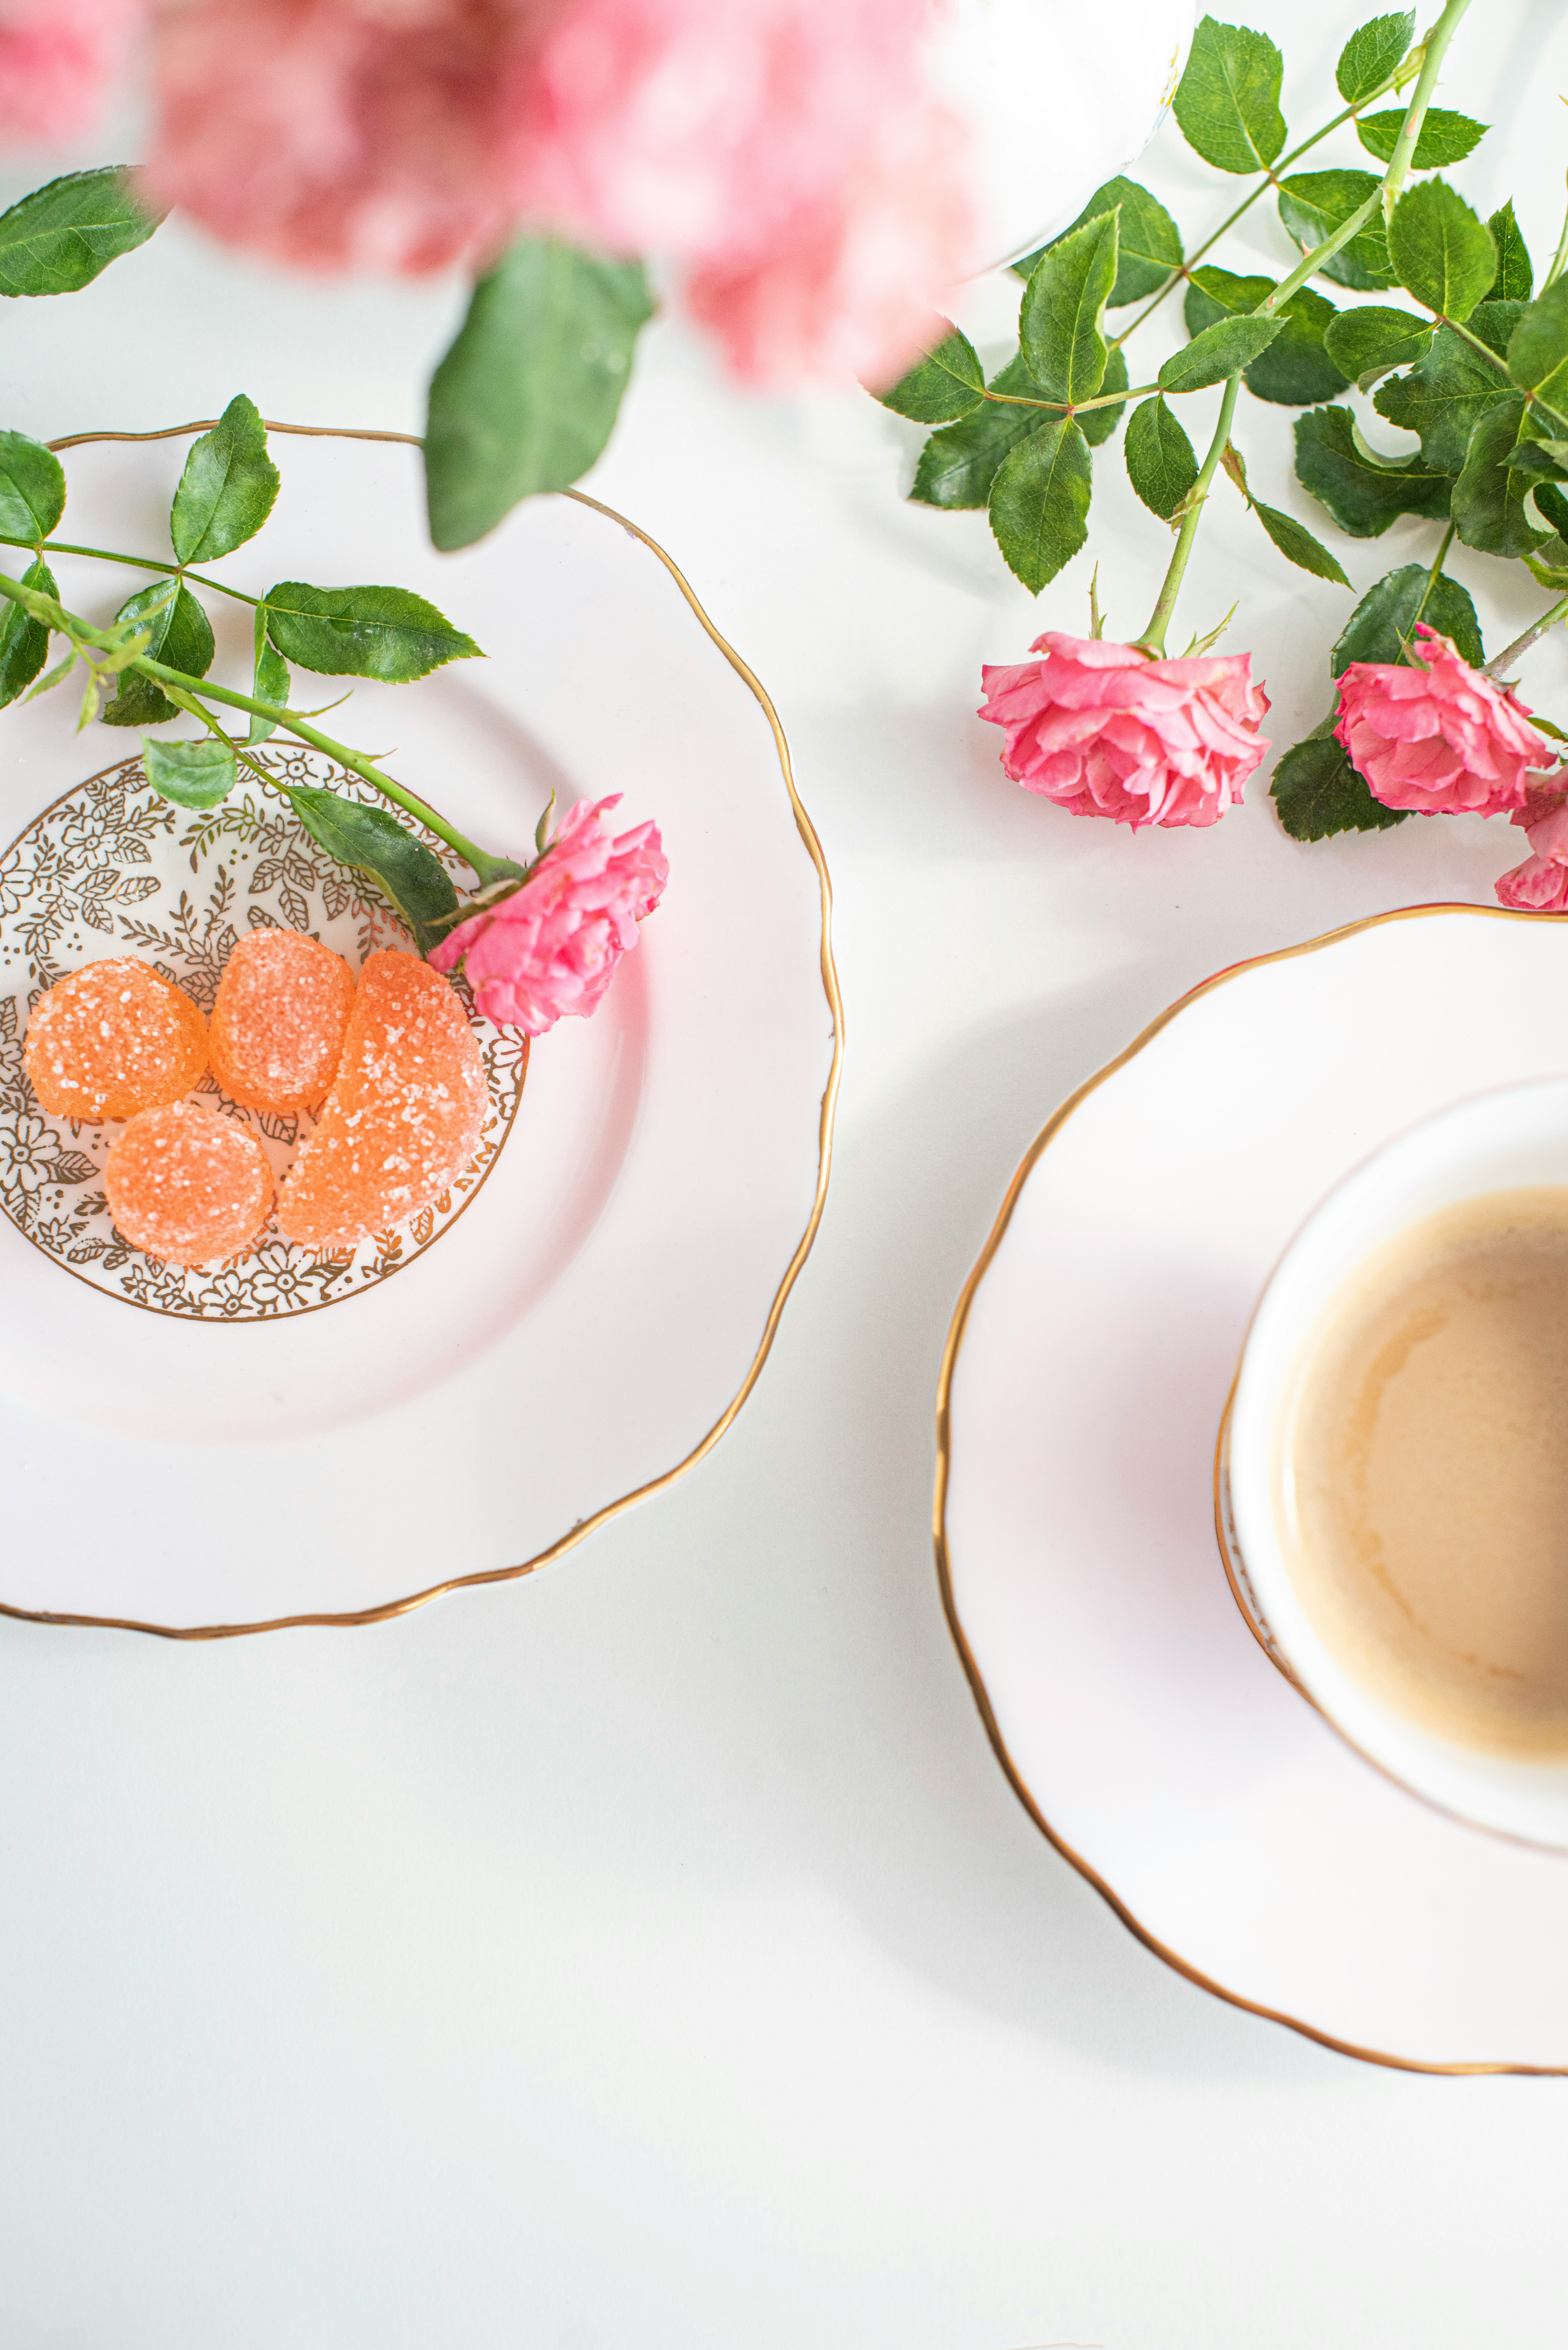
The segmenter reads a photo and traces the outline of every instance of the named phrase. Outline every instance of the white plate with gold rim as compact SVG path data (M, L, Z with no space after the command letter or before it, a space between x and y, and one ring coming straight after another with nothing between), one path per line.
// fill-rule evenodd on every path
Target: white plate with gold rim
M656 817L671 863L669 889L594 1019L563 1021L518 1067L493 1068L493 1149L480 1182L408 1241L395 1267L368 1265L299 1313L278 1267L238 1304L202 1284L196 1302L105 1292L100 1261L62 1262L99 1236L89 1211L55 1251L0 1216L0 1448L7 1509L0 1605L9 1612L195 1635L388 1615L455 1583L516 1575L569 1548L606 1516L679 1474L720 1434L749 1391L822 1212L841 1045L826 870L767 696L710 622L667 556L621 518L576 495L530 502L483 546L452 558L427 546L417 451L393 436L273 437L285 484L272 521L221 573L253 594L282 577L391 581L427 595L490 654L403 688L361 684L332 724L491 848L515 854L547 802L623 793L618 825ZM185 847L181 827L123 858L125 885L86 899L73 868L69 963L114 951L168 958L182 870L205 922L224 858L237 875L218 920L276 895L275 844L259 885L245 840ZM137 737L101 728L76 737L63 695L0 712L0 840L54 838L36 820L66 795L89 823L104 814L85 784L137 751ZM65 536L166 556L165 519L185 440L72 448ZM64 600L94 616L113 610L135 576L62 556L54 565ZM248 610L214 610L219 674L241 680L248 659ZM69 1224L92 1186L71 1163L56 1201ZM131 770L109 829L123 848L139 803ZM30 891L58 880L60 856L23 858ZM323 929L360 916L311 902Z
M1000 1760L1034 1820L1156 1953L1208 1990L1365 2059L1419 2069L1568 2071L1568 1859L1459 1824L1412 1796L1361 1759L1275 1668L1237 1607L1215 1538L1215 1442L1251 1311L1274 1261L1309 1211L1336 1180L1387 1138L1448 1102L1501 1084L1568 1070L1568 920L1436 906L1407 910L1221 973L1175 1005L1049 1120L1022 1165L956 1313L944 1361L938 1418L937 1555L952 1632Z

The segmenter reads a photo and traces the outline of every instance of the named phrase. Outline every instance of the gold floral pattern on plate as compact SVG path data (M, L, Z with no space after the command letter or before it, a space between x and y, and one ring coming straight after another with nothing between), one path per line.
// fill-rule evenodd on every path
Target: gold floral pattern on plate
M470 1014L490 1086L490 1109L475 1161L436 1202L406 1223L337 1258L286 1242L270 1223L248 1253L220 1267L175 1268L134 1249L114 1228L102 1185L103 1162L119 1125L88 1126L49 1117L35 1097L22 1066L26 1022L37 997L72 969L114 954L147 961L210 1014L224 960L244 931L274 927L304 931L342 954L356 972L376 948L413 948L406 928L364 877L329 858L295 818L286 802L253 783L205 813L183 811L151 791L140 756L89 777L47 807L0 858L0 1206L24 1236L66 1272L124 1303L187 1319L269 1321L344 1302L400 1271L440 1240L481 1187L515 1119L526 1076L528 1038ZM254 1131L280 1175L315 1121L255 1112L229 1101L209 1072L195 1097ZM286 745L251 755L282 782L327 786L364 803L380 805L372 788L315 753ZM454 853L428 833L424 841L453 871L465 871Z

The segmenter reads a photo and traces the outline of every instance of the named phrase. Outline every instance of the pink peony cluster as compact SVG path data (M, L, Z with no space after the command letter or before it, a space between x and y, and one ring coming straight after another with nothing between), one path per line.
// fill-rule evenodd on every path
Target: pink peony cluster
M1511 823L1524 829L1532 853L1521 864L1501 876L1496 885L1496 894L1501 904L1522 910L1558 913L1568 911L1568 801L1562 790L1532 788L1523 806L1513 813Z
M138 26L135 0L0 0L0 135L45 143L69 138L89 127Z
M1418 664L1351 663L1340 680L1337 739L1377 800L1391 807L1425 812L1495 814L1520 808L1526 799L1529 771L1554 764L1554 754L1513 694L1466 662L1451 641L1423 623L1417 629Z
M932 0L0 0L0 127L42 138L79 129L105 93L129 36L150 25L156 124L148 185L223 239L283 263L316 269L369 267L412 273L485 261L517 229L553 234L612 255L656 253L679 265L690 310L715 336L734 372L755 381L846 373L888 381L919 348L944 294L973 265L962 131L925 85L921 50Z
M599 819L620 803L618 793L594 803L580 800L568 811L548 847L516 891L464 920L429 956L436 970L450 972L462 962L481 1014L499 1024L520 1026L531 1035L544 1035L563 1016L589 1014L598 1006L622 953L637 944L639 922L659 904L670 871L656 825L650 820L612 839Z
M1012 779L1076 814L1109 816L1131 826L1210 826L1242 797L1244 785L1271 746L1257 732L1270 702L1251 676L1249 655L1157 660L1126 645L1047 630L1031 648L1046 657L1014 666L981 669L986 702L978 714L1006 730L1002 765Z

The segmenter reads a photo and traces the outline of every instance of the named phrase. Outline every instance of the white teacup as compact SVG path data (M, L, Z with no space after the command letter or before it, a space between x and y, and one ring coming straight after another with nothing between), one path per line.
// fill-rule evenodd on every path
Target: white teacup
M1389 1141L1329 1193L1292 1241L1262 1295L1250 1326L1222 1440L1220 1463L1221 1522L1240 1590L1268 1645L1309 1699L1362 1754L1418 1794L1476 1825L1568 1851L1568 1763L1510 1759L1442 1738L1396 1711L1352 1671L1321 1636L1292 1580L1282 1508L1286 1412L1298 1369L1331 1302L1382 1247L1419 1219L1480 1195L1529 1185L1568 1184L1568 1077L1502 1088L1462 1101Z

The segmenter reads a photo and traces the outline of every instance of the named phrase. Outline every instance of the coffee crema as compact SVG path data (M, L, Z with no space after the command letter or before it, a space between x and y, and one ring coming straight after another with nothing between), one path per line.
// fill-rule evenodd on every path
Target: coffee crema
M1278 1491L1290 1576L1320 1636L1381 1700L1434 1734L1518 1760L1568 1758L1568 1186L1550 1185L1483 1193L1415 1222L1368 1261L1334 1301L1302 1358L1284 1419Z

